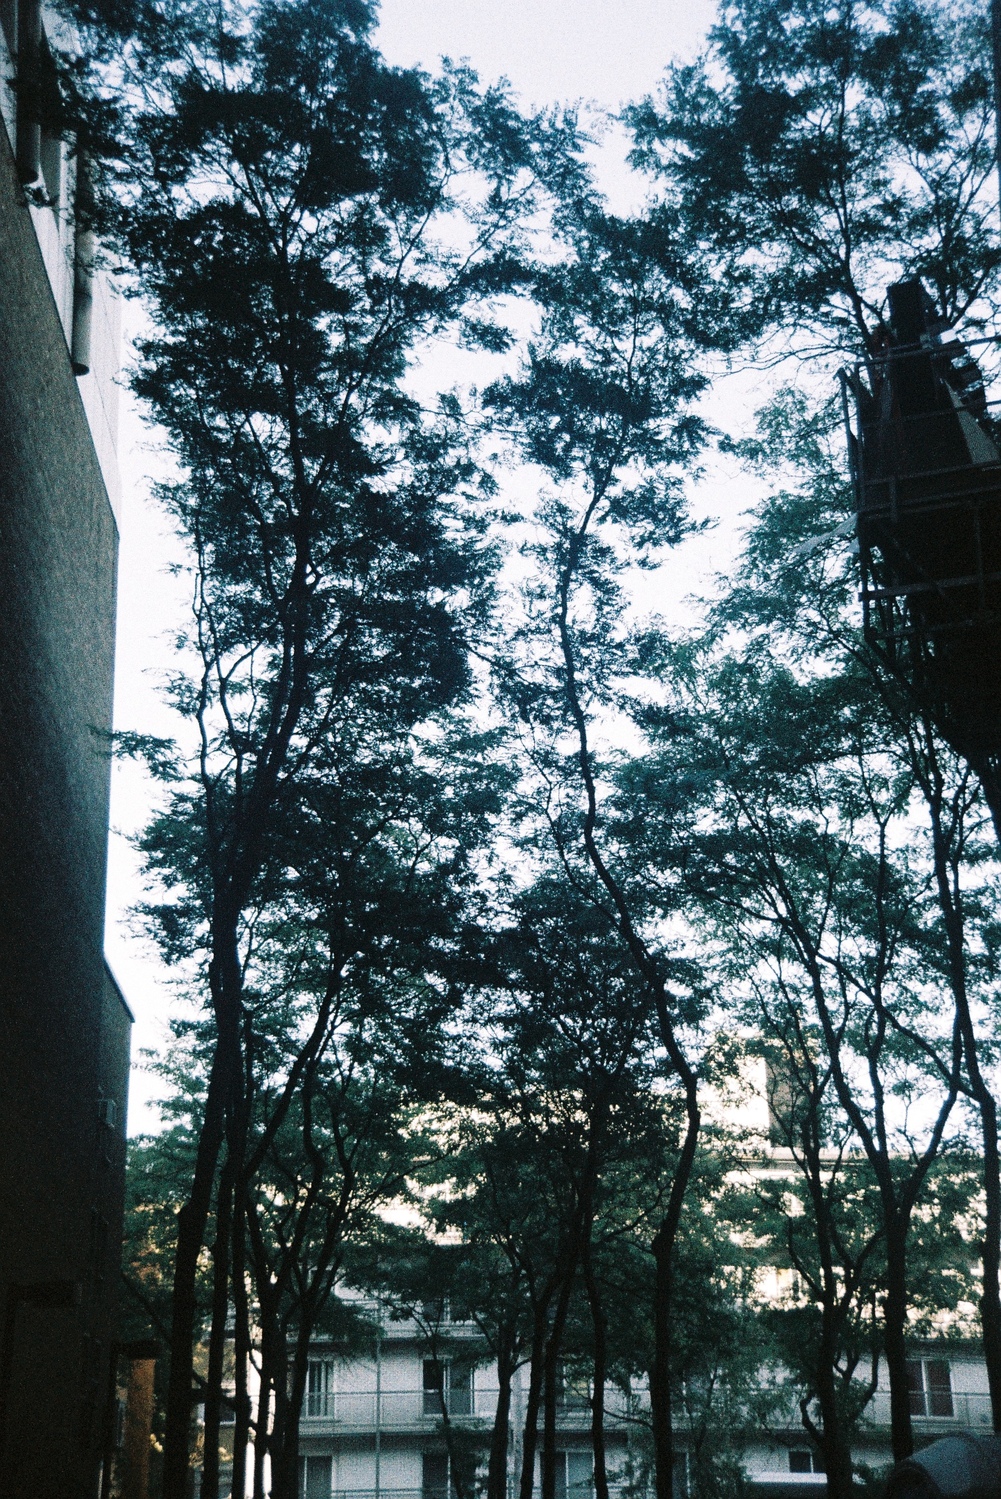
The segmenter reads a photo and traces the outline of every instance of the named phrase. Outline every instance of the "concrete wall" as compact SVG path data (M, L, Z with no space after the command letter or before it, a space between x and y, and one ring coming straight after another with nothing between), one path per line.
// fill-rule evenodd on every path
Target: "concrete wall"
M0 1494L48 1499L96 1493L108 1372L120 1218L128 1016L103 964L103 935L117 537L115 522L32 217L17 183L10 141L0 128L0 1143ZM121 1106L114 1127L100 1121L100 1100L116 1092Z

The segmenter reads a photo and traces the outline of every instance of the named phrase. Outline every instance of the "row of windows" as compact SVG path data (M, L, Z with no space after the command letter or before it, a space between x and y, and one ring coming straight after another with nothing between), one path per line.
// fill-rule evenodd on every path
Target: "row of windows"
M584 1450L569 1450L556 1452L556 1499L589 1499L593 1481L593 1464L591 1452ZM299 1499L330 1499L332 1486L332 1458L329 1454L300 1458ZM422 1453L421 1499L453 1499L448 1454L436 1451ZM826 1471L823 1460L818 1452L803 1448L795 1448L788 1451L789 1473L822 1474ZM683 1451L676 1456L676 1489L679 1499L690 1492L690 1453Z
M589 1499L593 1477L593 1463L591 1452L578 1450L556 1452L556 1499ZM299 1499L330 1499L332 1487L332 1457L327 1455L300 1457L299 1474ZM445 1452L435 1451L422 1453L422 1474L421 1491L422 1499L452 1499L449 1458Z
M470 1416L475 1414L474 1385L474 1368L472 1364L455 1360L424 1359L422 1372L423 1414L430 1415ZM327 1360L310 1360L308 1371L306 1412L310 1415L325 1415L330 1408L329 1398L333 1392L333 1364ZM562 1406L587 1403L586 1397L573 1389L564 1378L562 1370L557 1370L557 1402ZM360 1393L350 1390L348 1394Z

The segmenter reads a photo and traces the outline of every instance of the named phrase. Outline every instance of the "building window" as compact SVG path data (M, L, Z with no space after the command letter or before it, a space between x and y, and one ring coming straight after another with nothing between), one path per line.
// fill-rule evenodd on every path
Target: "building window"
M445 1368L438 1360L428 1359L423 1362L423 1410L425 1415L442 1415L444 1406L445 1378Z
M421 1301L419 1313L420 1320L429 1326L436 1326L451 1321L449 1299L446 1297Z
M593 1487L593 1456L589 1450L570 1450L556 1453L556 1499L591 1499Z
M332 1486L332 1455L310 1455L299 1458L299 1499L330 1499Z
M949 1362L941 1359L917 1359L906 1362L911 1415L939 1418L950 1418L954 1416L954 1405Z
M427 1359L423 1365L423 1410L425 1415L469 1416L474 1414L473 1370L471 1365Z
M449 1499L449 1463L447 1454L442 1452L424 1452L422 1456L422 1499Z
M308 1417L325 1417L331 1414L332 1398L332 1364L325 1360L310 1360L308 1365L305 1413Z
M823 1474L826 1470L824 1460L821 1454L813 1450L800 1448L789 1450L788 1457L790 1473L814 1473Z
M471 1365L467 1364L450 1363L446 1368L449 1414L453 1416L470 1416L474 1414L473 1397L473 1370Z

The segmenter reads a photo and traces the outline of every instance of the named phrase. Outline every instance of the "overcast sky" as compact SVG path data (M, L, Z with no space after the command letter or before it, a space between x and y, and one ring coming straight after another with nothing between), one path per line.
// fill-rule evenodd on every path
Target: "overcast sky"
M440 55L469 60L485 82L505 76L525 105L579 101L612 110L655 89L668 60L695 56L715 11L706 0L448 0L383 0L378 41L389 62L433 68ZM120 449L123 483L120 565L116 719L118 727L170 735L174 726L156 691L170 662L169 632L183 619L187 586L168 572L173 552L165 526L147 499L150 480L162 466L124 391ZM143 895L138 860L126 837L141 827L150 805L150 791L136 767L117 765L113 773L112 834L109 867L107 953L136 1018L130 1128L133 1133L156 1125L147 1100L157 1092L155 1081L141 1070L141 1049L163 1047L171 995L153 950L130 929L129 910ZM675 596L698 583L698 573L721 565L732 546L733 521L748 499L738 479L724 472L716 477L706 508L726 521L698 553L698 563L677 557L660 581L661 594ZM620 143L613 136L606 148L601 177L615 199L635 191L620 162Z

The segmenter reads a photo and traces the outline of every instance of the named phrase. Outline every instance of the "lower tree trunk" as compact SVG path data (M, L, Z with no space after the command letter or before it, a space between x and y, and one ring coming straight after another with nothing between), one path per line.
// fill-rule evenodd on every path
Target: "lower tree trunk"
M204 1408L202 1499L219 1499L219 1441L225 1344L229 1305L229 1274L230 1266L233 1175L231 1163L227 1160L221 1174L217 1200L215 1237L212 1251L213 1269L213 1298Z
M590 1243L585 1252L584 1272L586 1288L594 1335L593 1380L591 1430L594 1466L594 1485L595 1499L609 1499L604 1423L605 1401L605 1388L607 1376L607 1319L594 1271Z
M522 1464L519 1489L519 1499L532 1499L535 1477L535 1462L538 1440L538 1424L542 1401L546 1347L547 1304L536 1308L533 1317L533 1338L523 1436Z
M910 1404L910 1388L907 1373L905 1336L907 1312L906 1273L906 1225L894 1224L887 1227L886 1242L887 1264L886 1293L883 1305L884 1329L884 1344L889 1383L891 1430L891 1444L894 1460L898 1462L913 1454L913 1434Z
M187 1499L190 1476L189 1457L192 1401L193 1353L197 1319L197 1271L210 1209L218 1159L223 1141L225 1112L232 1071L229 1058L220 1043L213 1059L190 1194L178 1213L171 1309L170 1362L164 1434L163 1499Z
M259 1387L255 1430L253 1476L253 1499L267 1499L265 1487L265 1469L268 1450L268 1437L271 1403L271 1385L262 1372Z
M674 1256L685 1200L694 1166L701 1121L698 1097L698 1079L686 1059L675 1036L663 989L657 989L656 999L661 1038L684 1089L686 1126L665 1215L652 1246L655 1260L654 1321L654 1360L650 1374L651 1406L655 1468L656 1499L675 1499L675 1453L672 1401L674 1307Z
M960 891L950 882L946 843L936 819L935 834L936 869L940 906L945 918L950 950L950 971L968 1076L981 1118L984 1158L985 1225L982 1247L982 1292L980 1304L984 1354L991 1400L993 1430L1001 1432L1001 1250L1001 1161L999 1157L997 1104L981 1068L978 1040L969 1004L967 984L964 920ZM995 767L987 760L971 762L987 799L999 844L1001 844L1001 785ZM999 10L992 2L992 21L996 23ZM997 66L997 33L995 28L995 62Z
M557 1377L564 1330L568 1313L576 1262L575 1256L566 1266L563 1281L559 1291L553 1322L546 1345L544 1376L543 1437L540 1494L542 1499L556 1499L556 1429Z
M653 1246L655 1262L654 1321L654 1359L650 1373L651 1413L654 1448L656 1499L674 1499L674 1451L671 1383L672 1367L673 1255L673 1243L658 1233Z
M238 1183L235 1191L233 1241L234 1360L235 1368L235 1410L232 1493L233 1499L244 1499L246 1487L246 1459L251 1427L251 1404L248 1381L251 1348L250 1325L250 1307L247 1293L246 1270L246 1200L245 1187Z
M982 1252L983 1284L981 1302L983 1350L987 1371L994 1431L1001 1432L1001 1163L999 1158L997 1106L994 1099L985 1086L980 1102L984 1148L985 1228Z
M853 1499L853 1475L850 1445L837 1398L836 1371L837 1352L833 1327L835 1315L833 1307L825 1306L822 1310L822 1321L824 1325L819 1352L817 1372L817 1395L822 1424L819 1439L823 1454L826 1474L828 1499ZM806 1412L804 1410L804 1425L816 1436Z
M276 1443L272 1450L272 1499L298 1499L299 1423L307 1383L309 1339L311 1332L311 1318L303 1315L296 1337L291 1364L291 1372L280 1444Z
M507 1458L509 1441L511 1390L516 1358L515 1347L515 1334L507 1329L502 1329L498 1344L497 1368L498 1372L498 1400L491 1434L486 1491L486 1499L507 1499Z

